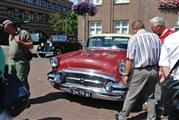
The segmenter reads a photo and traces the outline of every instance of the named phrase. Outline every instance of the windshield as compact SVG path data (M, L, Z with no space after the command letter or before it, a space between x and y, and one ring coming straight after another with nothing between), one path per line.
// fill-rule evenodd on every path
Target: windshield
M92 37L88 39L87 47L90 48L110 48L123 49L127 49L127 43L129 39L129 37L119 37L121 36L117 37L116 36L114 37Z

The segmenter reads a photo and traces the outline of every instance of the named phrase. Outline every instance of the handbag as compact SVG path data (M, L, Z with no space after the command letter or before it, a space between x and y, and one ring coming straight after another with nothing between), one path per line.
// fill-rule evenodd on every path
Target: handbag
M25 56L27 59L27 60L31 61L33 57L32 53L29 51L25 54Z
M163 83L162 90L162 99L164 103L165 106L171 106L179 110L179 80L176 80L171 74L175 68L179 65L179 59L172 69L169 74L165 79Z
M25 58L26 57L28 61L30 61L34 58L38 58L38 55L34 53L33 53L30 51L29 51L25 54Z
M0 102L2 102L5 109L12 117L16 117L18 115L28 107L29 107L29 93L27 89L25 87L23 83L19 80L17 76L13 75L7 75L9 74L5 75L4 74L3 86L2 97L0 98Z

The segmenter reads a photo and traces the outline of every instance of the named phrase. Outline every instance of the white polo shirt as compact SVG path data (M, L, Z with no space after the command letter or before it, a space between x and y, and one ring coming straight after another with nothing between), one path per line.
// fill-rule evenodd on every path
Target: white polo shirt
M162 66L167 67L171 69L172 69L177 61L178 61L179 57L179 31L177 32L176 32L166 37L161 49L161 53L159 62L159 66ZM177 79L179 79L179 67L178 67L174 70L173 71L172 75Z

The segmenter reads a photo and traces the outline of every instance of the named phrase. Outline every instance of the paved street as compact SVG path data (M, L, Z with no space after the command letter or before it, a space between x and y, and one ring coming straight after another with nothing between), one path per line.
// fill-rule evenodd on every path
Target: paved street
M116 102L99 100L95 100L84 98L79 97L68 94L63 93L53 88L50 84L47 79L47 74L51 69L49 63L49 59L47 58L40 58L36 59L31 60L31 71L29 77L30 86L31 90L31 100L32 104L30 108L25 110L22 114L18 116L15 120L22 120L26 119L33 120L115 120L114 116L117 110L120 110L122 105L120 102ZM146 116L146 111L143 111L139 113L134 113L129 116L135 116L130 120L140 120ZM3 47L5 52L6 56L8 56L8 47Z

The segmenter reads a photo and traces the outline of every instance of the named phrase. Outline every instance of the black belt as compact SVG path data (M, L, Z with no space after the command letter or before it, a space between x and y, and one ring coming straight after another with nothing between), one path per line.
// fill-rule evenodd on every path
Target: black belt
M143 67L133 68L136 69L145 69L149 68L158 67L158 65L151 65Z

